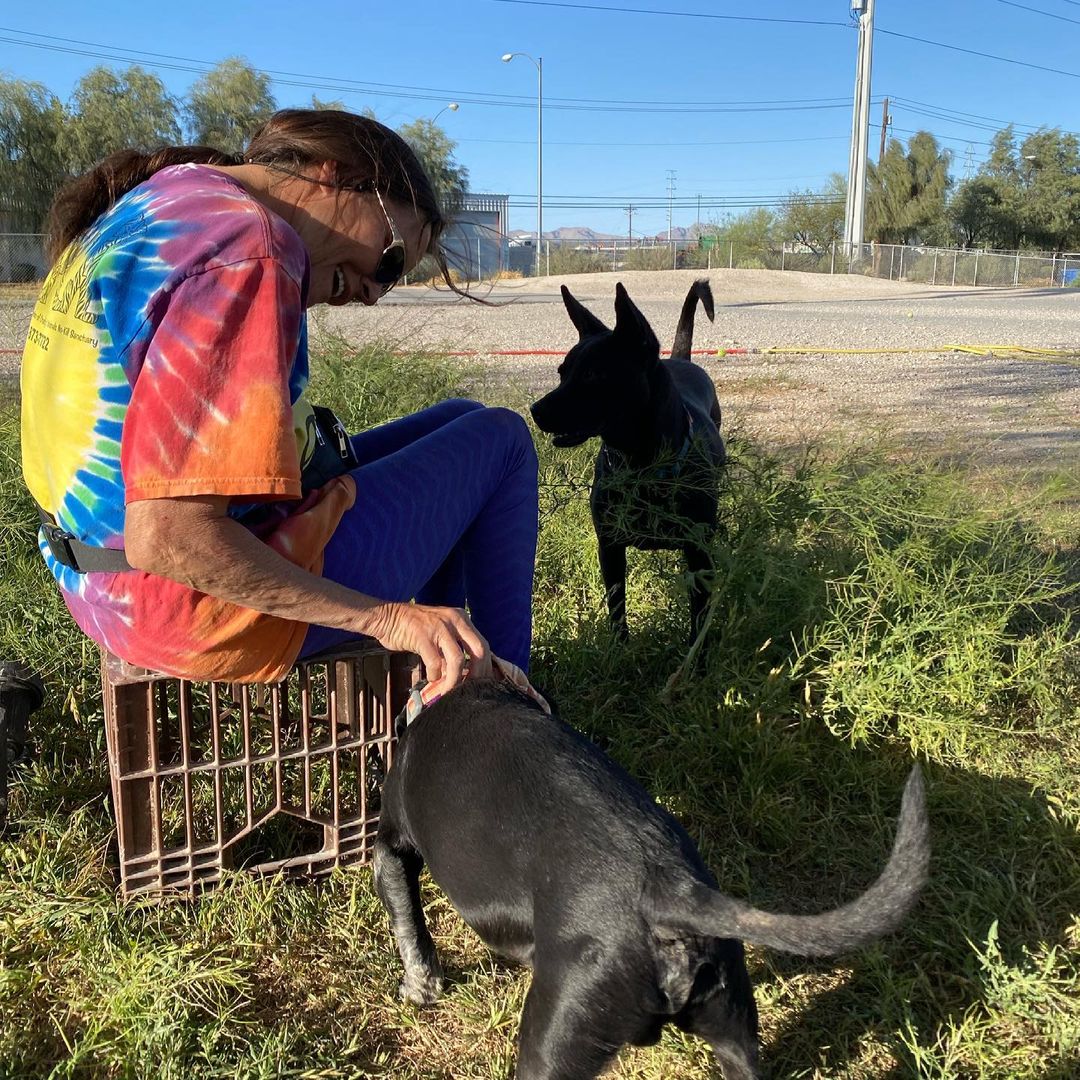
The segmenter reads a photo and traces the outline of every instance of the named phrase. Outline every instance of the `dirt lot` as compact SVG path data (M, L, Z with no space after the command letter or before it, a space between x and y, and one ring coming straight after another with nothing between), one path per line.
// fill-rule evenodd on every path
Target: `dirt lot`
M721 270L709 274L717 304L716 322L697 318L695 347L715 350L736 347L761 350L777 346L887 350L873 355L814 354L730 356L700 360L716 380L727 422L781 443L796 443L828 433L864 435L879 429L952 453L976 453L991 461L1052 470L1080 465L1080 290L1014 290L931 287L837 275ZM615 280L622 280L652 323L664 345L669 345L692 271L588 275L507 282L481 293L494 307L476 305L425 287L398 288L376 308L320 309L312 330L334 329L356 338L387 337L406 346L432 346L454 351L567 350L576 339L557 292L563 282L603 319L611 319ZM482 359L488 379L510 382L524 398L554 382L558 356L497 357ZM943 351L949 344L1008 344L1075 351L1068 360L997 359ZM28 296L0 296L0 350L20 349L32 303ZM17 372L17 353L0 351L0 374ZM938 349L942 352L905 354L903 349Z

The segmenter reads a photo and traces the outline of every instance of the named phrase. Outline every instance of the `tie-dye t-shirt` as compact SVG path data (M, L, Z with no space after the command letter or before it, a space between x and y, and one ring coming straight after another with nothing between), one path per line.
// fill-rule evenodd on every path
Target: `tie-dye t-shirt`
M22 366L22 447L24 476L32 496L66 529L89 545L122 547L126 503L151 498L202 495L228 495L237 508L266 500L293 500L263 528L262 538L285 558L314 573L321 573L323 548L356 495L351 477L340 478L301 500L300 469L292 412L308 378L305 318L308 259L299 235L228 176L205 166L187 165L166 168L124 196L65 251L46 280L33 314ZM269 682L283 677L298 654L308 625L240 607L143 571L80 574L55 561L41 533L39 547L76 622L90 637L130 663L189 678Z

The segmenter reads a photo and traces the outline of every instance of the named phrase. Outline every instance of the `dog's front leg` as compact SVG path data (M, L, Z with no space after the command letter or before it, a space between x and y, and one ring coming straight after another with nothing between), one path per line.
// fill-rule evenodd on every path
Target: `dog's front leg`
M420 897L419 877L424 861L418 853L411 851L399 852L380 839L376 844L374 855L374 874L376 890L390 918L392 930L404 967L404 975L399 991L402 998L418 1005L433 1004L442 992L443 977L434 944L428 931Z
M714 565L709 547L688 543L683 549L689 575L689 599L691 622L690 644L692 648L706 628L706 617L711 591ZM701 651L700 656L705 654L704 641L698 646Z
M627 565L626 546L605 540L598 535L598 550L600 570L604 582L610 621L617 637L624 642L629 636L626 615L626 571Z

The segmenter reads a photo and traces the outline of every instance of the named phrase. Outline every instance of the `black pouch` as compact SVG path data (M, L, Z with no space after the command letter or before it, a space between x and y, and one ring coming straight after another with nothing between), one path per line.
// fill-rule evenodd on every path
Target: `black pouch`
M306 421L308 427L304 458L301 463L301 487L304 495L356 467L359 463L351 444L347 430L331 409L323 406L312 406Z

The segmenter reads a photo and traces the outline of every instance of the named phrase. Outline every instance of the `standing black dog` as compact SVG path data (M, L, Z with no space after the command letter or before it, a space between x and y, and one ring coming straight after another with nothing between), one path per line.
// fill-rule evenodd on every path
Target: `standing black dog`
M562 287L562 297L580 338L559 367L560 385L530 407L539 429L554 435L555 446L570 447L598 434L602 440L595 467L591 506L611 622L620 637L626 638L626 548L683 550L690 577L691 642L696 640L703 627L708 598L707 573L713 568L710 546L717 525L718 473L726 458L720 433L721 413L712 379L690 359L695 309L699 299L710 321L714 316L713 298L707 279L694 282L683 305L670 360L661 362L657 337L620 282L616 287L616 324L612 331Z
M924 792L917 768L907 781L893 850L881 877L853 903L820 915L777 915L724 895L680 824L595 745L512 690L487 682L470 682L426 708L404 734L384 788L375 859L375 884L390 917L404 968L401 996L422 1005L437 1000L443 977L420 903L419 876L424 862L462 917L492 949L534 968L520 1027L516 1080L593 1080L625 1044L652 1045L668 1021L710 1042L728 1080L756 1080L758 1046L757 1015L741 939L800 955L825 956L858 947L896 928L914 903L926 878L929 851Z

